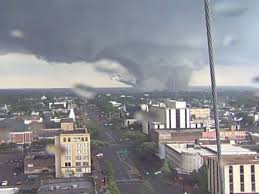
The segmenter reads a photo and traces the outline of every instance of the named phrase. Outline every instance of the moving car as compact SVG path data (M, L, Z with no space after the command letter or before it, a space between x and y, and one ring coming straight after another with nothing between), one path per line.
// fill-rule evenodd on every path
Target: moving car
M104 154L103 156L103 153L99 153L95 156L98 158L103 158Z
M8 185L8 181L3 181L2 184L2 186L7 186Z
M23 183L19 181L15 184L17 185L21 185Z

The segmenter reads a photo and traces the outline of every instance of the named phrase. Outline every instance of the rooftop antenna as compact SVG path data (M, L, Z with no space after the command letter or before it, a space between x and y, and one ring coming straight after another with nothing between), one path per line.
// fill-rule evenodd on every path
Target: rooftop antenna
M211 84L212 94L213 108L215 124L216 135L217 145L217 152L218 162L219 176L220 188L219 186L220 192L221 194L225 194L224 176L223 169L222 159L221 150L220 134L219 129L218 113L217 98L216 82L215 75L214 65L213 46L211 32L211 21L210 4L210 0L204 0L205 16L206 24L207 38L208 48L209 60L210 70Z

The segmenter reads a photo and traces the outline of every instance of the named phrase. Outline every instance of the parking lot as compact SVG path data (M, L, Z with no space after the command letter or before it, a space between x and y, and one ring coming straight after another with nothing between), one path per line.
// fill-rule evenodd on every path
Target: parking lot
M26 182L26 179L23 173L23 160L22 153L18 152L0 152L0 183L2 184L3 181L8 181L8 185L6 186L11 186L23 184Z

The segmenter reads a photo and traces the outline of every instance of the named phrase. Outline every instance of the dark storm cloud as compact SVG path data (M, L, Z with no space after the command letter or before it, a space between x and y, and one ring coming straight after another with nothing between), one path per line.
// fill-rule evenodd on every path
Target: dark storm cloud
M96 70L107 73L124 83L146 89L181 89L187 86L193 70L198 69L207 62L206 40L204 22L203 0L197 0L193 1L187 0L94 0L78 0L74 1L62 0L44 0L40 1L30 0L2 0L0 8L0 52L30 52L51 62L64 62L85 61L89 63L101 60L108 60L120 64L116 69L95 66ZM220 1L220 4L213 3L219 13L233 17L244 15L249 6L230 5L225 1ZM239 36L232 36L228 31L232 25L220 31L220 44L216 43L216 47L239 46ZM224 53L232 54L220 48L220 60L226 63ZM225 36L227 30L227 39Z

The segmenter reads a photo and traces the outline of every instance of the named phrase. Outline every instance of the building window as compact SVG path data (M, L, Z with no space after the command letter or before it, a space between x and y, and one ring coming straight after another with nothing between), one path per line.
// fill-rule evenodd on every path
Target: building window
M233 182L233 166L229 166L229 183L230 193L233 193L233 187L234 189Z
M243 174L244 172L244 166L242 164L240 167L240 174Z
M87 162L83 162L83 166L88 166L90 164Z
M71 172L73 170L71 168L67 168L66 167L65 172Z
M80 168L76 168L76 172L82 172L82 169Z
M83 155L82 158L82 160L87 160L88 159L87 155Z
M81 166L81 162L76 162L76 166Z
M242 183L241 182L240 187L241 192L244 192L244 183Z
M65 162L65 167L71 167L71 163L69 162Z
M254 173L255 171L255 166L253 165L251 165L251 173Z
M81 155L77 155L76 158L76 160L81 160Z
M251 165L251 184L252 192L255 192L256 191L255 184L255 166L253 165Z
M72 139L68 138L68 142L72 141L70 140Z
M228 186L230 186L230 193L233 193L233 183L232 183Z
M83 136L81 139L82 143L84 140Z
M70 155L71 154L70 150L65 150L65 155Z
M244 167L242 164L240 167L240 188L241 192L244 192Z
M69 156L65 156L64 159L67 160L71 160L71 157Z
M63 138L63 142L66 142L66 138Z

